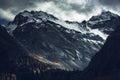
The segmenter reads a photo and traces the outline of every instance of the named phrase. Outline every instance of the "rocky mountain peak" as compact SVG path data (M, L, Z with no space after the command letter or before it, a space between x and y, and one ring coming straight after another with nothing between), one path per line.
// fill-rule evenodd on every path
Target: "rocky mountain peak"
M39 22L47 20L57 20L57 18L52 15L42 11L24 11L20 13L15 17L15 18L13 22L14 23L18 25L20 25L27 22Z
M13 36L27 49L31 52L41 56L51 61L53 61L61 63L66 69L73 70L74 68L77 69L82 70L87 66L91 59L94 54L100 50L106 39L109 34L104 33L105 31L105 30L110 32L109 28L116 26L117 23L114 21L116 23L111 23L111 21L107 20L109 22L103 21L96 22L92 21L83 21L82 23L66 21L63 21L56 18L52 15L49 14L45 12L39 11L25 11L20 13L15 17L15 18L13 22L7 27L8 32ZM101 25L102 27L104 29L101 29Z
M118 15L113 13L109 11L102 11L100 15L95 16L91 17L89 21L104 21L109 20L120 17Z

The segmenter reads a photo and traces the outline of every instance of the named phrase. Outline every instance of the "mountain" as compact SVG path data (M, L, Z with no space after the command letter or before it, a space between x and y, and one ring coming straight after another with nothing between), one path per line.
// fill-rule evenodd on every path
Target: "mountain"
M106 39L109 34L114 31L115 27L118 22L118 21L120 18L119 16L110 12L104 12L100 14L102 15L96 16L96 18L100 18L100 20L93 17L88 21L84 21L81 23L77 22L63 21L57 18L52 15L45 12L39 11L34 11L28 12L30 11L25 11L18 14L13 21L14 22L9 23L8 27L7 28L9 34L19 41L22 46L30 52L38 56L41 56L46 59L50 61L55 62L62 64L65 68L66 69L71 70L76 69L83 70L89 63L93 55L100 50ZM112 30L109 24L110 22L112 26L113 24ZM104 25L104 24L106 25L101 28L98 27ZM111 23L113 20L114 22L115 23ZM105 31L108 30L108 32ZM110 18L113 17L115 18Z
M24 80L28 79L29 80L33 80L33 78L34 78L36 74L41 74L39 73L43 72L47 70L54 69L62 69L61 65L58 64L60 63L51 62L39 56L37 56L34 54L30 53L19 44L17 40L12 37L8 34L6 29L2 26L0 24L0 80Z
M103 32L107 34L109 34L114 31L115 27L116 29L117 24L119 24L120 16L116 15L117 14L112 13L109 11L103 11L100 15L94 16L87 22L87 25L93 29L98 29Z
M63 21L57 18L52 15L45 12L39 11L35 11L27 12L29 11L25 11L20 13L15 17L14 21L10 22L7 27L3 26L0 25L0 80L37 80L41 79L42 80L119 80L120 68L119 70L120 64L119 49L120 41L119 43L120 37L120 22L120 18L119 16L108 11L104 12L97 16L92 17L91 19L87 21L83 21L82 23L77 22ZM85 68L85 70L81 72L82 71L78 71L75 69L82 70ZM110 35L108 38L106 36ZM88 65L87 69L85 67ZM68 71L70 70L75 70L73 71Z
M120 74L120 22L119 24L115 24L118 25L115 27L117 27L115 31L109 36L106 42L102 48L92 59L89 65L82 74L81 76L84 78L81 80L120 80L120 76L119 78Z

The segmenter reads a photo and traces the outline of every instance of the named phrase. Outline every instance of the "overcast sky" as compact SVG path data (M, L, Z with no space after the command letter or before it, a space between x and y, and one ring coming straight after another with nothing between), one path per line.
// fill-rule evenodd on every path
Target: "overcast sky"
M14 19L15 15L24 10L35 10L39 11L41 10L49 13L54 15L59 18L65 20L76 21L80 21L89 19L92 15L94 15L101 14L99 13L103 10L108 10L119 14L120 12L120 0L0 0L0 17L1 19L12 20Z

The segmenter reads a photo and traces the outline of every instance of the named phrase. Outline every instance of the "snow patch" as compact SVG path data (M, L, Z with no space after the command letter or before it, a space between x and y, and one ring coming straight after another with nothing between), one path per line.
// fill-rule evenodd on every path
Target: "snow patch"
M23 14L22 12L22 16L27 17L32 17L32 14L28 12L24 12Z
M100 41L89 39L83 38L83 41L92 43L97 44L103 44L105 43Z
M89 28L90 33L95 33L93 34L98 35L105 40L107 40L105 39L109 36L108 35L102 32L98 29L91 29Z
M17 27L17 25L13 24L10 24L7 28L8 33L9 33L11 36L13 32Z
M61 25L66 28L75 30L81 32L81 30L80 30L78 25L76 24L69 24L61 20L54 20L56 21L52 21L54 22Z

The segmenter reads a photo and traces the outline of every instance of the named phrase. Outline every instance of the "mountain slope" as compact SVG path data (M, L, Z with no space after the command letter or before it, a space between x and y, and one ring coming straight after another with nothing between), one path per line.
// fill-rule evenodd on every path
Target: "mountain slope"
M96 16L94 16L91 18L90 19L87 23L87 25L93 29L98 29L103 32L107 34L109 34L114 31L115 27L116 29L117 24L119 24L120 16L116 15L117 14L112 13L109 11L103 11L100 15Z
M9 33L13 36L27 49L32 53L34 53L43 57L51 61L54 61L63 64L66 68L67 69L71 70L75 68L75 69L79 69L82 70L87 66L90 61L91 57L98 51L99 51L105 40L106 36L103 35L108 35L98 29L98 30L92 28L88 26L88 22L86 23L75 23L65 22L58 19L51 15L41 11L40 12L30 11L32 12L24 11L26 12L22 12L16 16L13 22L11 22L7 28ZM118 19L118 16L117 17ZM97 34L98 33L100 34Z
M20 80L33 79L36 74L40 74L40 72L43 72L50 69L59 69L57 68L61 69L61 66L57 64L51 63L53 62L49 62L45 59L41 58L39 58L40 56L37 58L31 54L22 47L17 42L15 39L8 34L6 29L2 26L0 24L0 79L3 80L8 80L8 78L12 80L14 79L15 80ZM30 56L31 55L33 56ZM30 76L31 75L33 76Z
M40 12L32 11L31 12L25 11L26 12L22 12L16 16L13 22L11 22L7 28L10 35L14 36L26 49L32 53L34 53L39 56L39 55L51 61L57 62L65 66L66 69L73 70L74 68L77 69L83 70L88 64L89 63L92 56L101 49L102 44L103 45L108 34L103 32L98 28L96 31L96 29L92 29L91 26L88 26L88 22L79 23L75 22L71 22L67 21L66 22L62 21L55 17L51 15L41 11ZM111 14L110 16L112 16ZM103 23L105 23L104 21ZM93 24L92 26L94 26ZM118 16L117 17L118 19Z
M89 65L85 70L82 75L83 79L81 80L118 80L120 79L119 75L120 77L120 23L115 27L117 27L115 31L109 36L106 42L102 48L92 59Z

